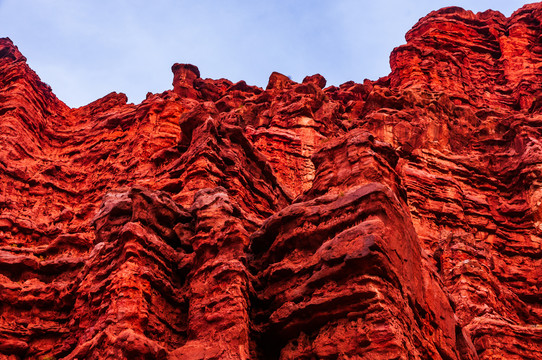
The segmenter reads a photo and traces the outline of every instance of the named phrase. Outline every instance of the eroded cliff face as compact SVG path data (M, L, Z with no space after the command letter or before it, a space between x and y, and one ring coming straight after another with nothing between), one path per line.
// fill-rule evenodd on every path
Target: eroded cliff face
M194 65L174 64L173 90L151 95L139 105L127 104L126 95L113 93L82 108L69 109L39 79L9 39L0 39L0 359L353 359L542 359L542 121L540 96L542 48L542 4L524 6L509 18L492 11L477 14L458 8L441 9L420 20L406 36L408 42L391 53L392 74L378 80L327 87L324 77L315 74L298 83L273 72L266 90L239 82L203 79Z

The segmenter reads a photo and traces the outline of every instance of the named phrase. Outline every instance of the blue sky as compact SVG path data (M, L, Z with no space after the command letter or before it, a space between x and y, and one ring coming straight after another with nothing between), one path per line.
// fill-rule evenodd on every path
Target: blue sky
M360 82L367 78L374 80L389 73L389 54L393 48L404 43L404 35L419 19L431 11L446 6L456 5L476 12L491 8L508 15L530 1L500 0L453 1L355 0L196 0L0 0L0 37L10 37L28 59L28 63L46 83L50 84L58 97L72 107L84 105L113 91L127 93L130 102L140 103L148 92L161 92L172 87L171 65L176 62L196 64L204 78L227 78L234 82L242 80L264 88L271 72L278 71L300 82L304 76L320 72L328 81L328 85L338 85L349 80Z

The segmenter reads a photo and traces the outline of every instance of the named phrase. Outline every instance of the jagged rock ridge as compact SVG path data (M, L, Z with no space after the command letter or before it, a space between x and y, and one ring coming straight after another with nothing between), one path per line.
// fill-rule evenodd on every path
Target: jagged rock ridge
M430 13L406 34L407 43L391 53L392 74L378 80L327 87L322 75L307 76L301 84L273 72L266 90L238 81L203 79L194 65L174 64L173 90L149 95L140 105L127 104L126 95L113 93L81 108L71 109L61 102L27 65L26 60L9 39L0 39L0 355L1 359L344 359L542 359L542 157L540 99L542 44L542 4L526 5L508 18L493 10L477 14L454 7Z

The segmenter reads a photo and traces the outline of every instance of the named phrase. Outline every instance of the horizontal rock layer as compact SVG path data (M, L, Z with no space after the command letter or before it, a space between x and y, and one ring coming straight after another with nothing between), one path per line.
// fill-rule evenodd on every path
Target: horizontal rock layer
M540 80L542 4L522 7L508 19L494 10L476 14L454 7L436 11L421 19L406 35L407 43L391 52L391 74L378 80L326 87L326 80L317 74L297 83L278 73L271 74L266 90L245 83L201 78L199 68L189 64L173 64L173 90L148 95L140 105L128 104L126 95L114 93L78 109L69 108L38 78L9 39L0 39L0 359L344 359L542 359L542 164Z

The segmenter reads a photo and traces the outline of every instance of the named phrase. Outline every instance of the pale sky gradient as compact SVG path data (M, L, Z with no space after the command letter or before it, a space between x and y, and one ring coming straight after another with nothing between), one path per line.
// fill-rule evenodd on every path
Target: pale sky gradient
M84 105L114 91L127 93L130 102L140 103L148 92L160 92L172 88L171 65L176 62L193 64L199 67L202 78L226 78L234 82L244 80L249 84L265 87L270 73L276 70L299 82L305 76L320 72L328 81L328 85L338 85L350 80L360 82L367 78L374 80L389 73L389 55L393 48L405 43L404 35L419 19L431 11L446 6L459 6L476 12L491 9L500 11L507 16L530 1L498 0L447 1L443 0L276 0L74 0L0 0L0 37L10 37L27 58L29 64L65 103L73 107Z

